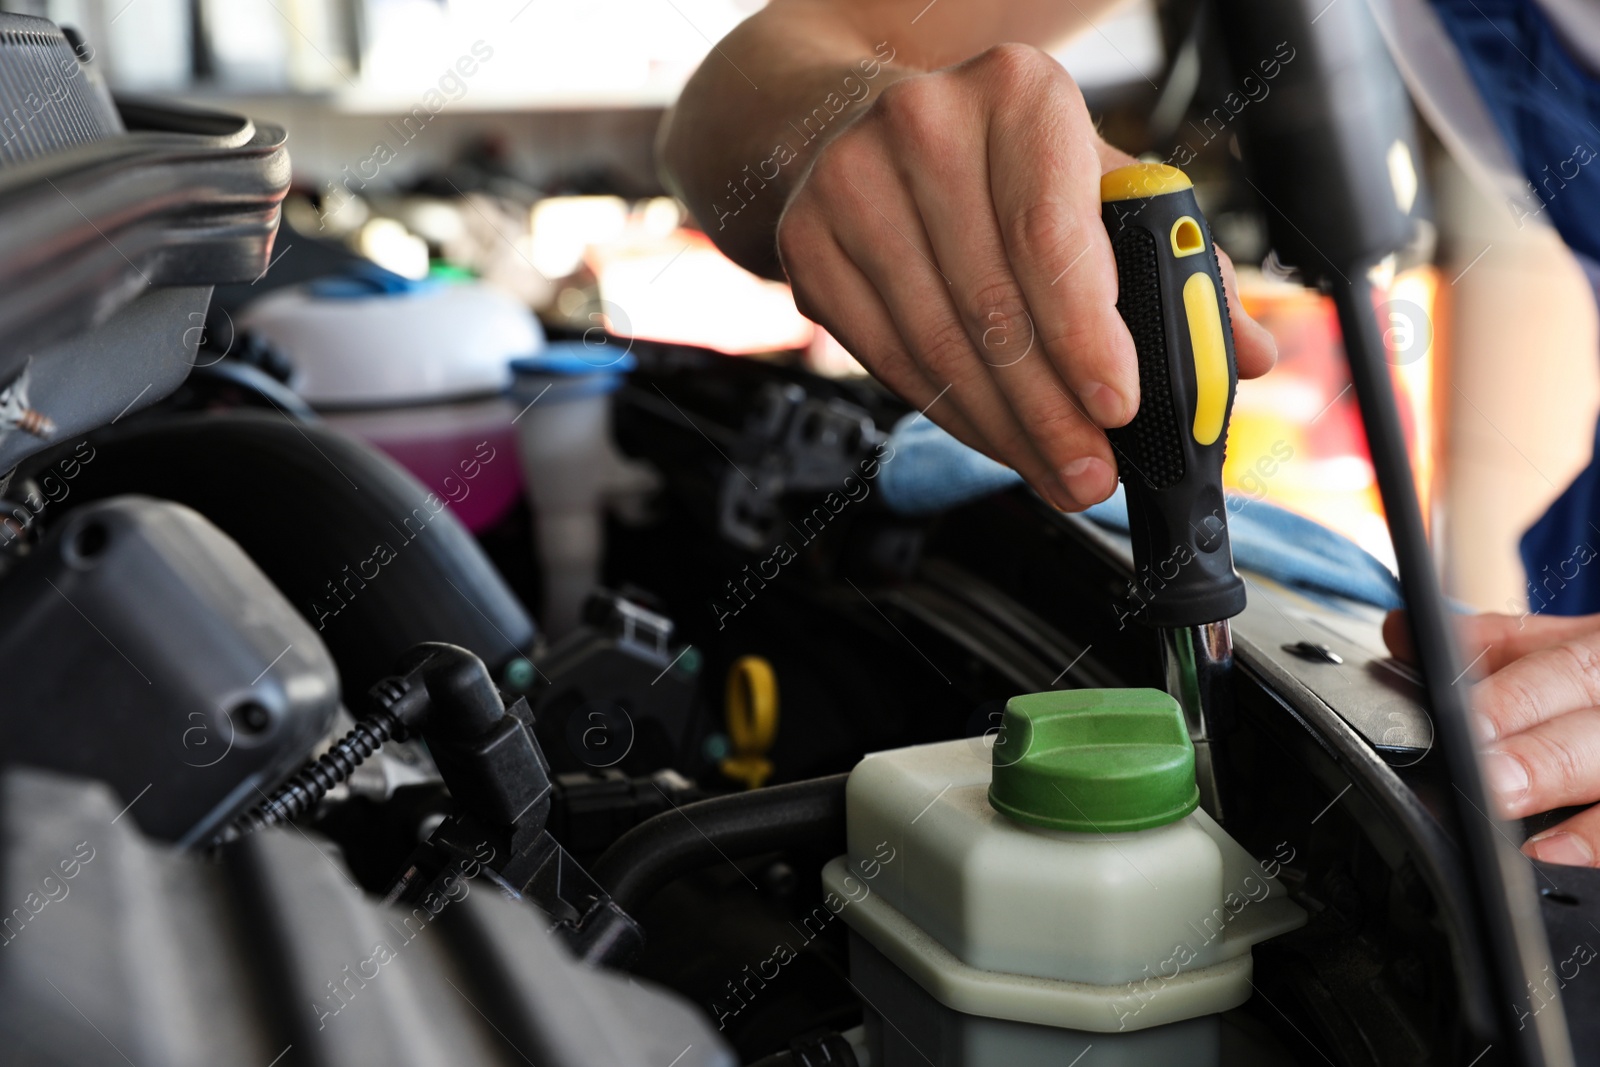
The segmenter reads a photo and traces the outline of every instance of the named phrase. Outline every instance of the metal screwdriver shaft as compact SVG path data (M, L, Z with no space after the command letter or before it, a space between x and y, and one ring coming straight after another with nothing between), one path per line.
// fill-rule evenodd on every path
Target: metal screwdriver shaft
M1118 265L1119 309L1136 345L1142 398L1136 418L1111 436L1127 498L1137 591L1144 621L1160 631L1167 689L1182 705L1195 751L1202 806L1221 822L1225 813L1218 768L1221 747L1232 721L1232 640L1227 620L1244 609L1245 587L1233 566L1222 483L1227 424L1238 379L1219 264L1189 179L1178 169L1160 164L1135 164L1107 173L1102 180L1102 212Z

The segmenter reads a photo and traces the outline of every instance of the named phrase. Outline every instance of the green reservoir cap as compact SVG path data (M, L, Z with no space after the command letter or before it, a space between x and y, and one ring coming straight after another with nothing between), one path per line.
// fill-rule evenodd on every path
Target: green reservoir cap
M1156 689L1102 689L1045 692L1014 697L1007 702L993 755L993 777L988 799L996 810L1020 822L1058 830L1105 833L1134 831L1161 826L1184 817L1198 806L1193 749L1179 704L1169 695Z

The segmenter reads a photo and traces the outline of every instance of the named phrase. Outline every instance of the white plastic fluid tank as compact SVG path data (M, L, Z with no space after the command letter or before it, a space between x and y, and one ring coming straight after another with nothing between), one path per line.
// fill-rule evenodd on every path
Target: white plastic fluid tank
M852 934L852 972L868 1004L869 1032L888 1064L899 1061L894 1049L909 1042L917 1062L978 1067L1065 1063L1092 1041L1099 1062L1173 1063L1217 1062L1207 1018L1251 997L1251 945L1304 924L1305 915L1275 880L1276 862L1258 863L1198 807L1193 751L1178 703L1157 689L1055 691L1012 698L996 736L920 746L869 755L852 772L847 789L848 853L826 866L823 883ZM930 1011L944 1020L930 1030Z
M535 553L540 562L544 598L539 617L547 635L561 637L579 625L583 605L599 584L604 553L606 505L653 489L657 480L646 465L624 458L612 441L611 395L637 363L627 347L587 340L552 344L538 355L515 362L516 436L528 498L534 511Z
M511 360L537 353L546 346L543 331L531 310L514 297L480 281L413 281L375 269L353 276L338 276L272 292L249 305L239 323L285 353L296 368L290 385L316 408L380 408L503 394L512 382Z
M509 394L513 361L545 350L545 335L536 317L518 298L476 280L408 279L368 263L344 273L268 293L248 306L237 322L283 353L294 368L290 383L332 426L382 450L443 499L473 533L482 533L502 520L522 495L521 476L515 460L515 404Z

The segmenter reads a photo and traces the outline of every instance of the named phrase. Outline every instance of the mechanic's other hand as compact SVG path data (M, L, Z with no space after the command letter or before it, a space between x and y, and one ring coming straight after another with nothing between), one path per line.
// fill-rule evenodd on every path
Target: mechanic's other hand
M1460 647L1468 660L1479 657L1471 668L1479 678L1472 695L1474 727L1484 748L1483 761L1487 782L1502 815L1515 819L1557 808L1600 802L1600 615L1577 617L1485 614L1459 620ZM1592 807L1531 838L1522 851L1549 863L1600 866L1600 806ZM1392 612L1384 622L1384 636L1392 652L1403 659L1414 658L1403 612Z
M1114 457L1102 428L1124 425L1138 409L1136 349L1115 307L1117 280L1112 249L1100 218L1100 174L1135 160L1099 139L1076 84L1056 61L1032 46L1000 45L954 67L906 77L887 87L861 117L823 148L788 203L777 230L778 250L801 311L828 329L882 381L960 440L1018 471L1044 498L1064 510L1079 510L1109 497L1117 484ZM1253 378L1272 367L1276 348L1268 332L1243 313L1231 263L1221 258L1240 376Z

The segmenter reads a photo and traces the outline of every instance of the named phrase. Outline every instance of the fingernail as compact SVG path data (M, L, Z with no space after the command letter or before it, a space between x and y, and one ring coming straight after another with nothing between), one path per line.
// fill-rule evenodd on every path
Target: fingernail
M1096 457L1082 457L1067 464L1060 472L1061 481L1074 500L1081 506L1088 506L1099 502L1110 496L1115 487L1116 476L1109 464Z
M1115 427L1123 425L1132 415L1128 404L1122 396L1108 386L1098 382L1088 382L1079 391L1079 397L1092 420L1102 427Z
M1493 720L1487 716L1472 712L1470 719L1474 732L1481 743L1492 743L1498 739L1498 730Z
M1484 774L1491 789L1508 813L1515 814L1521 799L1527 792L1530 784L1527 770L1521 762L1508 754L1498 751L1490 751L1484 755L1483 762Z
M1558 831L1531 839L1524 847L1535 859L1552 864L1576 866L1594 866L1594 855L1587 842L1576 835L1563 831Z

